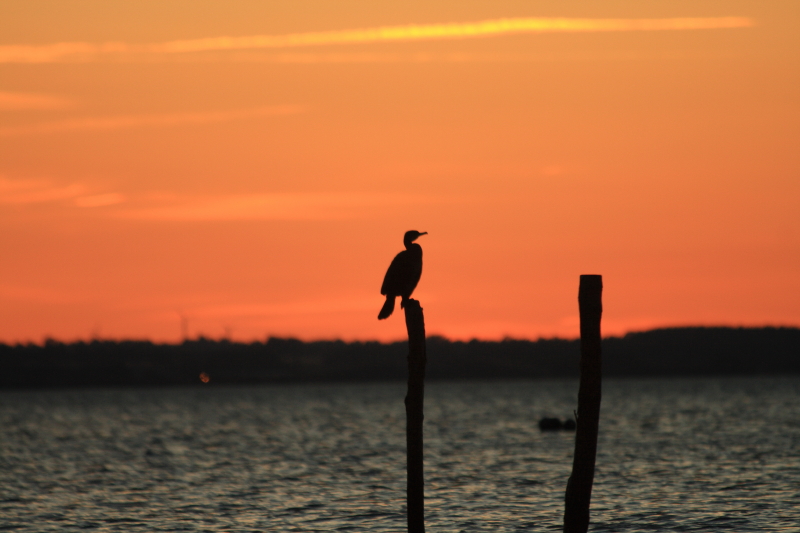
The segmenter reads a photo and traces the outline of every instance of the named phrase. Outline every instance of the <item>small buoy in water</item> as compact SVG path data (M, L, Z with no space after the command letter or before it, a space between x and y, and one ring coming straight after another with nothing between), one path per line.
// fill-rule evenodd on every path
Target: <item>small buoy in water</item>
M557 418L550 418L547 417L540 419L539 424L540 430L545 431L559 430L562 429L562 425L561 421Z
M574 431L576 428L576 423L574 419L565 419L563 422L557 418L543 417L545 418L540 419L539 424L540 430L544 431L565 430L569 430Z

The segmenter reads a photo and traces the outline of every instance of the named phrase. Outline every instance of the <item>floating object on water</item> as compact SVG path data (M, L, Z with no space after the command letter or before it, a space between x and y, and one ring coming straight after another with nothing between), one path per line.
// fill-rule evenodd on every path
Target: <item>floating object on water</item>
M557 430L562 429L562 422L557 418L550 418L547 417L540 419L539 424L540 430L544 431Z
M576 424L574 419L565 419L563 422L557 418L543 417L545 418L540 419L539 424L540 430L545 431L566 430L570 430L574 431L576 428Z

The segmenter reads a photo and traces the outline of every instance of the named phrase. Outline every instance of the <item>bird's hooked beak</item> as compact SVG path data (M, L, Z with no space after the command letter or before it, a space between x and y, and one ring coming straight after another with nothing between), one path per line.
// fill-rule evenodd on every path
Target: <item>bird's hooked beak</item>
M421 232L414 230L408 230L404 236L404 240L403 241L406 246L407 247L421 236L427 234L427 232Z

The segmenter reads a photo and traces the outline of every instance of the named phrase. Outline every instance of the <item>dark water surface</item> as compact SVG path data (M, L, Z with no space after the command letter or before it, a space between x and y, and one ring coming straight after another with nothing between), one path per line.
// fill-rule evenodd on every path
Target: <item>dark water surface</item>
M405 444L404 383L102 390L0 391L0 529L31 532L54 531L405 531ZM592 531L800 531L800 378L613 380L605 381L591 527ZM541 433L536 423L541 416L567 417L576 406L576 381L440 382L427 384L425 433L426 487L426 522L429 531L540 531L561 529L563 496L571 466L574 433Z

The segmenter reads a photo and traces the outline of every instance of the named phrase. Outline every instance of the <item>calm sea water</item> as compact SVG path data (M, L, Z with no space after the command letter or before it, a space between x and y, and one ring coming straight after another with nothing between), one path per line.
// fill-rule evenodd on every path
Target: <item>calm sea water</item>
M405 531L405 445L404 383L277 386L0 392L0 529L33 532L82 530L138 532L165 531ZM609 380L605 382L592 513L592 531L800 531L800 378ZM567 417L576 406L577 381L427 383L425 435L426 485L426 522L429 531L540 531L561 529L564 490L571 466L574 433L541 433L536 423L541 416Z

